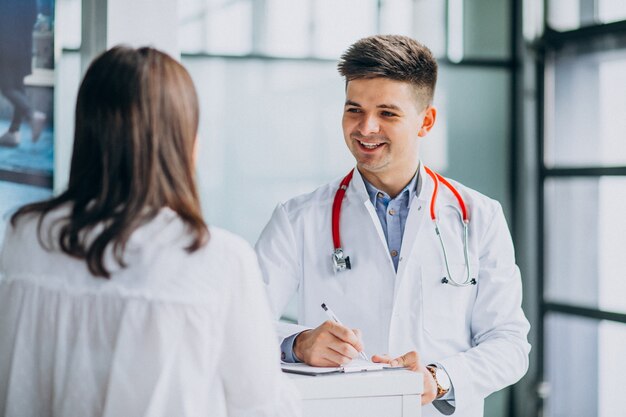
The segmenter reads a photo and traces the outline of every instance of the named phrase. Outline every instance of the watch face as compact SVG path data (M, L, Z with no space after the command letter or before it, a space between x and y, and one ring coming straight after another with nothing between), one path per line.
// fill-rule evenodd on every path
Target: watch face
M448 391L449 390L451 385L449 377L446 371L440 368L435 368L436 374L437 383L446 391Z

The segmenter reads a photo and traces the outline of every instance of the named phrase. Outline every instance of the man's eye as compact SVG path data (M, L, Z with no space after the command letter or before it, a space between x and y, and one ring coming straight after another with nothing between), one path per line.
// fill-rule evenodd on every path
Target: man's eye
M361 111L360 109L356 108L349 108L345 111L351 113L360 113Z
M385 111L381 112L381 115L385 117L392 117L397 116L396 114L388 111Z

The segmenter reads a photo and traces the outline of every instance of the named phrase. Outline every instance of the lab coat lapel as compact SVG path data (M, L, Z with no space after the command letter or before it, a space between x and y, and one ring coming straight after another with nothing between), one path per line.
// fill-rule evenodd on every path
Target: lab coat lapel
M351 197L363 202L377 233L383 251L387 253L388 265L395 274L395 269L389 252L385 236L375 208L371 202L365 186L363 178L357 168L355 167L351 185L348 189L347 194L351 195Z
M429 219L429 207L433 189L433 184L432 180L424 170L423 164L420 164L419 180L421 184L417 194L413 199L410 208L406 223L402 241L402 247L400 256L401 262L399 262L396 283L396 293L401 280L405 273L409 264L409 260L412 256L419 260L419 256L415 255L414 250L420 250L414 247L419 235L422 231L424 223ZM410 271L415 269L416 263L414 259Z

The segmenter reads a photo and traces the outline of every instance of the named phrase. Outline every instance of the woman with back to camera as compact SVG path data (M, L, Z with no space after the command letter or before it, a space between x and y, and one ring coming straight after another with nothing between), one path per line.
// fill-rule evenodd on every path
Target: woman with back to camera
M196 92L189 74L179 63L156 49L116 47L99 56L88 69L78 94L73 155L68 189L54 199L24 206L12 216L0 257L0 415L8 417L137 416L300 416L294 389L283 376L276 360L278 348L254 251L243 240L212 226L209 231L202 218L194 177L194 156L199 114ZM248 349L250 336L254 339L254 349Z

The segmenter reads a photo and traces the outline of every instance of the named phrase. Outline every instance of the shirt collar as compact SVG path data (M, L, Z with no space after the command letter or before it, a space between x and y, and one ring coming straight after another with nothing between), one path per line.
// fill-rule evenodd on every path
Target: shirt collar
M417 195L417 191L419 180L419 174L420 170L418 165L416 173L409 183L396 197L396 199L402 198L405 193L409 193L408 194L407 206L411 207L410 206L413 197ZM379 195L379 194L385 198L390 199L388 194L378 189L370 183L363 177L363 181L369 197L372 204L376 207L376 201Z

